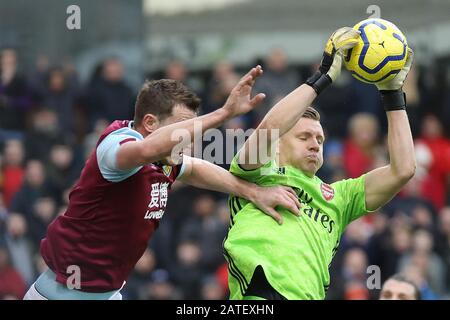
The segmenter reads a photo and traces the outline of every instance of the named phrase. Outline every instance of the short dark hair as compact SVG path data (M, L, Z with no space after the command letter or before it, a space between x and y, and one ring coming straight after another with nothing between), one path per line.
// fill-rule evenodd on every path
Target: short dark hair
M302 117L305 118L314 119L312 120L320 121L320 115L318 111L313 107L312 106L308 106L304 113L303 113Z
M387 281L390 280L395 280L399 282L403 282L411 285L414 289L415 293L415 297L417 300L421 300L421 294L420 290L416 284L411 280L403 274L399 273L397 273L390 277Z
M171 116L174 105L183 105L195 112L198 112L201 100L199 98L196 94L179 81L168 79L162 79L158 80L146 81L139 92L135 106L134 122L139 125L142 121L145 115L150 113L162 119Z

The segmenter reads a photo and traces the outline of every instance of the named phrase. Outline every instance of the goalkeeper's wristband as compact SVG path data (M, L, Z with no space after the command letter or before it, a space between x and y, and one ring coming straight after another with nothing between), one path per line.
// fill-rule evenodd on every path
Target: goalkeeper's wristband
M387 90L382 90L380 91L382 103L384 108L386 112L390 111L401 110L405 110L406 108L406 96L404 92L400 89L398 90L393 91Z
M310 86L316 91L317 95L319 95L323 90L329 86L332 82L331 78L327 75L318 71L317 72L307 79L305 83Z

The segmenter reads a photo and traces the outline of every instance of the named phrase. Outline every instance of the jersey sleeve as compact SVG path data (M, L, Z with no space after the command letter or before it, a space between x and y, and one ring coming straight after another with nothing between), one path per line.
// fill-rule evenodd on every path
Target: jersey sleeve
M342 207L341 215L342 213L342 222L344 227L353 221L359 218L369 212L373 212L366 208L365 193L365 174L359 177L354 179L347 179L336 182L331 185L336 191L336 194L340 195L339 199L340 203L338 204L341 209Z
M116 160L119 147L123 144L132 141L142 140L144 138L137 132L128 128L123 128L109 134L98 146L96 152L98 165L103 178L111 182L119 182L128 178L139 171L142 167L142 166L126 170L121 170L117 168Z
M267 175L273 172L273 168L276 167L275 159L258 168L250 170L243 169L238 162L238 154L236 154L233 159L231 163L229 171L234 175L251 182L257 182L261 176Z
M178 179L182 177L185 171L185 165L184 161L179 165L177 167L178 171L177 172L176 179Z

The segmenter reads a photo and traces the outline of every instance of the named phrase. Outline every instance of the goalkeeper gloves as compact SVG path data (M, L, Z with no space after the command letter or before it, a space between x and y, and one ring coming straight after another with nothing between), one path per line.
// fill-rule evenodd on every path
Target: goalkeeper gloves
M406 62L404 66L400 72L391 80L385 83L375 84L380 92L383 105L386 111L403 110L407 109L406 108L406 98L404 93L402 90L403 85L409 71L412 65L413 61L414 54L412 49L408 47L407 58Z
M314 89L318 95L334 81L335 81L341 72L342 60L342 52L356 46L360 32L350 27L344 27L335 31L328 40L324 51L322 60L318 71L309 78L307 79L306 84L310 85Z

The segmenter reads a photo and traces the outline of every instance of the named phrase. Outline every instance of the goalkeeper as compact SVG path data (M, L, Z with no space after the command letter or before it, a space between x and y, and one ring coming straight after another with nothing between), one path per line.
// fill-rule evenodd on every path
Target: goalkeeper
M377 84L388 121L388 139L390 164L371 171L355 179L341 180L330 185L323 182L315 175L323 163L323 144L325 139L318 112L311 105L316 97L337 78L340 73L344 50L354 47L359 32L349 28L340 28L328 40L319 70L302 85L285 97L272 108L232 161L230 171L237 176L263 186L286 185L294 188L302 205L300 217L295 216L282 209L277 214L280 225L260 211L252 202L231 195L229 202L231 214L230 229L224 243L224 253L228 262L230 299L324 299L330 283L329 266L338 247L340 238L349 223L369 212L376 210L392 199L415 173L414 147L406 110L406 102L402 87L413 60L413 53L410 48L405 66L394 79L384 84ZM278 130L279 140L271 134L273 130ZM265 160L260 154L270 155Z

